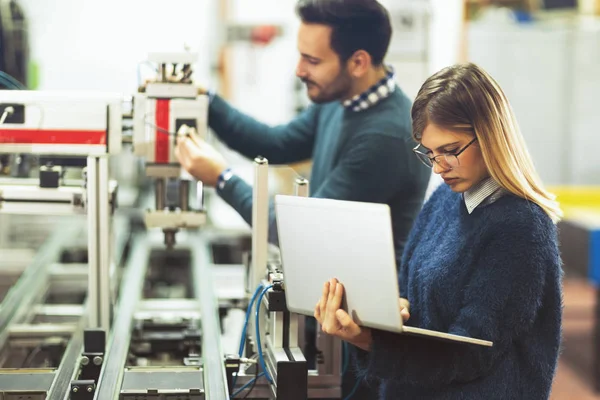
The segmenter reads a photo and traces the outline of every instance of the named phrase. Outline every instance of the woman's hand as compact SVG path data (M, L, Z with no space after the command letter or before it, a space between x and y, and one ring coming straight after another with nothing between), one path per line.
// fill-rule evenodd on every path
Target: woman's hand
M314 315L321 326L322 331L326 333L337 337L367 351L370 350L372 340L370 328L361 327L354 322L347 312L341 309L341 305L344 292L343 285L334 278L324 285L322 297L315 307Z
M410 304L408 300L404 298L399 298L399 301L400 313L403 320L405 323L410 317Z

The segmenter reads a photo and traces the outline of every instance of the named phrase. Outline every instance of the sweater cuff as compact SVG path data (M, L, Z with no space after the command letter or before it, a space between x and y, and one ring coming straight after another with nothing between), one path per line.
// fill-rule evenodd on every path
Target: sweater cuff
M215 187L217 194L231 206L235 206L233 204L235 196L236 189L238 185L242 182L242 178L234 174L222 185L218 185Z
M363 352L367 356L364 356L364 363L362 366L365 376L377 376L377 370L380 365L387 365L387 358L391 357L389 346L393 346L393 342L398 341L397 334L376 329L371 329L372 340L371 347L369 352Z
M216 192L222 199L238 212L245 221L251 226L252 220L252 187L240 177L234 174L233 174L221 188L217 187Z

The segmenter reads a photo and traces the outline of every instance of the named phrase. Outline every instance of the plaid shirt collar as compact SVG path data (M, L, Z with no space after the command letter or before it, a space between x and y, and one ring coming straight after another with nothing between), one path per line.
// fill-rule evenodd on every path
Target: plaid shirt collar
M394 69L390 66L386 66L386 76L381 79L381 80L364 92L355 96L354 97L343 102L344 107L350 110L357 112L365 110L371 107L383 99L389 96L396 88Z

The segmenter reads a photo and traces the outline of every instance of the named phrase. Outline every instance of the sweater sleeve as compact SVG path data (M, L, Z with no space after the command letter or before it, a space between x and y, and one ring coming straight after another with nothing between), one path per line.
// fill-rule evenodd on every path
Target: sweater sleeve
M215 95L211 101L209 109L208 120L209 125L227 146L249 158L260 156L267 158L271 164L284 164L302 161L310 158L312 154L318 114L318 106L314 105L310 107L289 123L285 125L279 125L274 127L261 123L230 106L225 100Z
M493 341L493 347L440 341L430 338L372 330L373 340L370 353L360 352L357 357L359 362L366 366L362 374L417 385L436 385L470 381L489 373L497 361L517 339L528 332L532 326L541 303L545 269L556 267L551 261L552 249L548 246L555 241L549 231L532 235L532 227L524 224L518 227L498 226L492 239L483 243L484 249L475 266L469 283L463 288L455 288L462 301L456 301L460 309L458 316L449 329L449 333Z
M397 192L399 180L410 181L410 172L406 166L407 160L404 155L407 146L402 139L384 134L373 133L360 135L354 138L349 142L347 151L322 185L314 192L313 197L355 201L378 202L385 203ZM247 223L251 224L252 214L252 187L240 178L233 176L222 190L218 192L224 200L240 213ZM269 239L271 243L278 243L277 227L275 221L274 207L270 207Z

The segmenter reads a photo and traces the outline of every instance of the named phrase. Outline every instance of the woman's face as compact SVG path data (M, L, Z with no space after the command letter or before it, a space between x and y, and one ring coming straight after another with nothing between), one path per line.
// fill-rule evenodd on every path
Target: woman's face
M430 158L434 157L437 162L433 161L433 169L434 173L439 174L454 192L461 193L466 191L490 175L486 166L478 143L474 136L459 132L455 132L441 128L433 124L428 124L422 134L421 146L425 147L425 151Z

